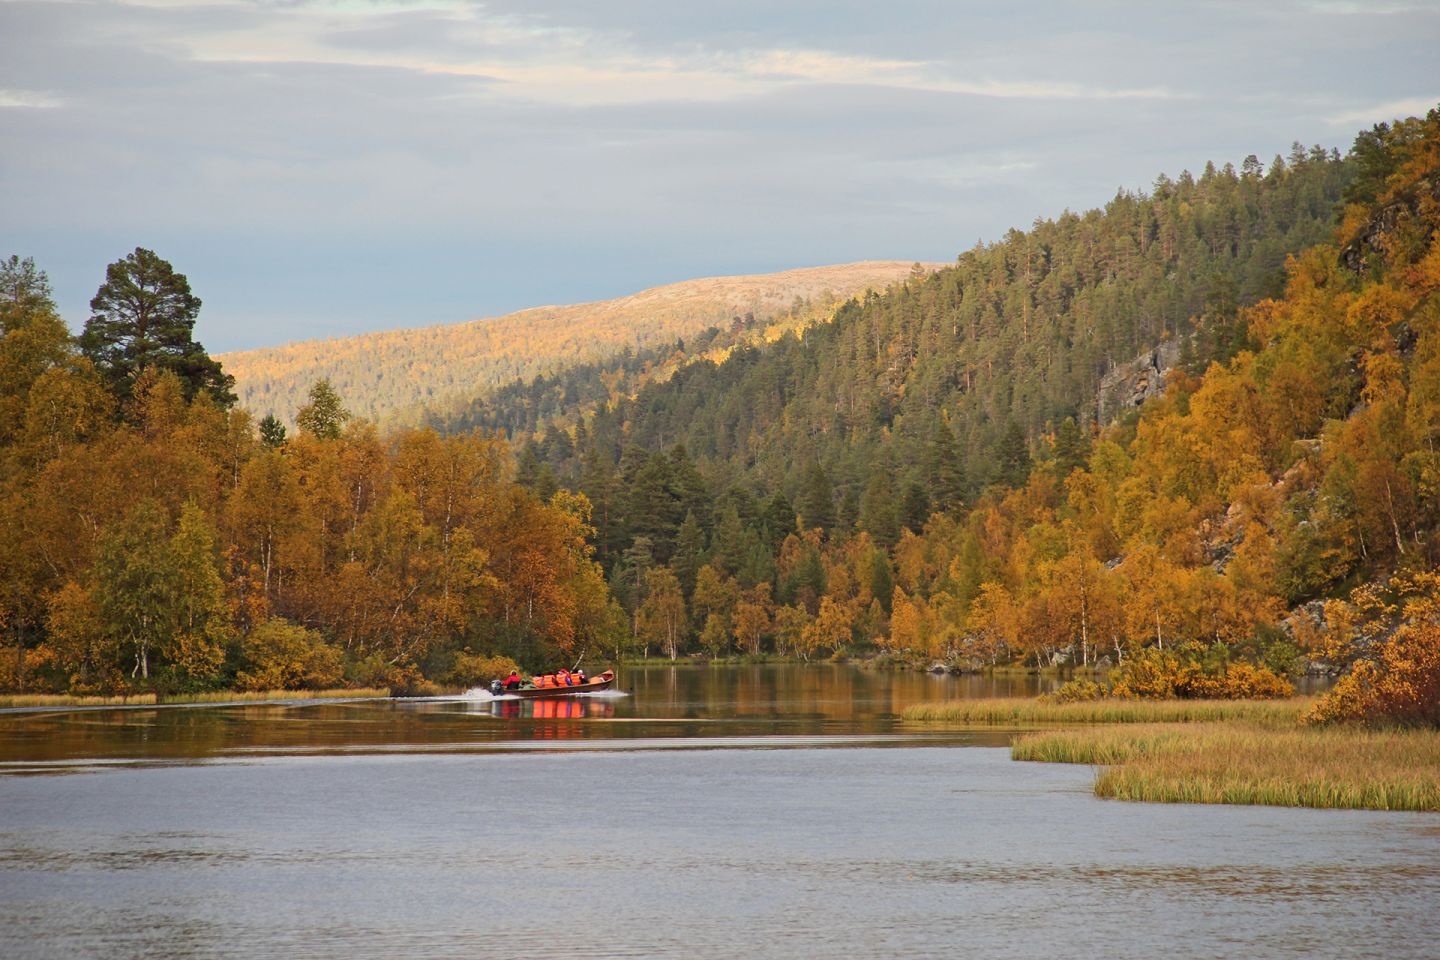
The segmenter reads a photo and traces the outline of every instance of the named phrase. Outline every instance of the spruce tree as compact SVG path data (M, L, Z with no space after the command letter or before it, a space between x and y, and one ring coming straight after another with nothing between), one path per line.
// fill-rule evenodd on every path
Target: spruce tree
M285 445L287 429L273 413L268 413L259 423L259 435L262 443L269 448L275 449Z
M1028 478L1032 463L1025 435L1018 424L1011 419L1008 424L998 443L994 457L997 468L996 480L1005 486L1016 487L1022 486Z
M802 478L800 496L800 515L803 526L807 529L829 530L835 524L835 508L832 488L828 477L818 461L812 460L806 469Z
M961 453L951 428L942 421L937 419L926 448L924 464L925 478L931 502L937 510L947 510L959 505L965 496L966 478Z

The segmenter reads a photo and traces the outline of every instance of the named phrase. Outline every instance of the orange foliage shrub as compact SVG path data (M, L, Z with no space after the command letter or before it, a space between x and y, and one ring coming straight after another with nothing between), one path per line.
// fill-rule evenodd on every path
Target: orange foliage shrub
M1059 704L1102 700L1108 693L1107 689L1101 684L1089 679L1077 678L1067 682L1052 693L1042 694L1037 698L1042 702Z
M1347 722L1440 727L1440 623L1422 622L1404 625L1390 638L1374 647L1372 658L1360 661L1302 718L1309 723Z
M1111 694L1116 697L1140 699L1271 699L1291 696L1294 692L1293 684L1267 667L1241 662L1226 664L1218 672L1206 670L1201 664L1168 651L1152 649L1133 657L1117 670Z
M469 687L474 687L488 684L491 680L505 677L513 670L520 673L519 664L509 657L499 656L492 657L462 652L456 656L454 665L447 679L452 683Z

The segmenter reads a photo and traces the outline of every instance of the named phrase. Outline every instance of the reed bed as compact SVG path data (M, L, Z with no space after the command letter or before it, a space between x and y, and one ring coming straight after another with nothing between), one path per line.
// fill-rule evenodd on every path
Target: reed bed
M316 699L358 699L381 698L391 696L388 688L340 688L321 690L214 691L201 693L173 694L158 697L153 692L123 696L81 696L58 694L32 694L0 695L0 708L126 706L141 706L163 704L191 704Z
M1240 723L1149 725L1042 732L1020 737L1011 748L1013 759L1105 765L1093 787L1099 797L1149 802L1251 804L1300 807L1410 811L1440 811L1440 732L1420 730L1373 731L1354 728L1274 728Z
M0 709L34 707L154 705L157 701L155 693L143 693L126 696L81 696L62 694L26 694L0 695Z
M159 702L167 704L194 704L286 700L331 699L369 699L390 697L391 691L387 688L335 688L322 690L215 691L200 693L167 695Z
M1031 698L970 699L912 705L902 710L901 717L907 721L986 726L1016 726L1046 724L1108 724L1193 723L1235 721L1274 725L1293 725L1314 699L1307 696L1281 700L1136 700L1108 699L1070 703L1047 703Z

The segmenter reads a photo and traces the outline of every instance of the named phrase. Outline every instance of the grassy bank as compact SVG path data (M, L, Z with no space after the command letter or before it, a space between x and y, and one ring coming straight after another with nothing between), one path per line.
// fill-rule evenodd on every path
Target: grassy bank
M1347 809L1440 811L1440 731L1373 731L1351 728L1281 728L1235 723L1157 724L1043 732L1021 736L1011 748L1014 759L1105 765L1094 784L1097 797L1153 802L1250 804Z
M0 708L92 706L134 706L138 705L220 703L282 700L383 698L391 695L387 688L360 688L356 689L241 691L216 691L188 694L175 694L158 697L153 692L126 696L86 696L39 694L0 695Z
M1311 702L1312 698L1299 697L1283 700L1102 700L1060 704L1043 702L1032 698L1004 698L961 700L916 704L904 709L900 716L908 721L978 726L1006 725L1191 723L1225 721L1244 721L1260 724L1293 725Z

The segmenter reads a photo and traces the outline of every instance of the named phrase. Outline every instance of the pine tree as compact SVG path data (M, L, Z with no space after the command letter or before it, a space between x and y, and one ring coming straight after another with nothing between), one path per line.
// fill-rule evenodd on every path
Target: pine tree
M191 336L202 303L192 292L186 277L151 251L137 247L135 252L107 267L106 280L90 303L91 315L80 338L82 350L94 363L118 398L127 400L136 377L143 369L155 367L178 374L188 399L205 390L225 408L235 403L234 382Z

